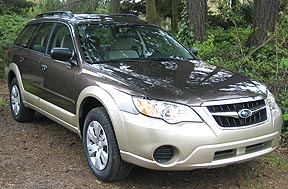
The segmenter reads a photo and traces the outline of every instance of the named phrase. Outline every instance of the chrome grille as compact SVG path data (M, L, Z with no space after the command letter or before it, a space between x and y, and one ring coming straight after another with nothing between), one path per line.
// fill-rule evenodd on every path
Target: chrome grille
M220 127L238 127L251 125L265 121L267 118L266 105L264 100L256 100L258 101L244 102L245 103L227 104L221 105L207 106L208 109ZM251 110L251 112L254 112L250 116L246 118L241 118L239 115L239 111L246 109Z

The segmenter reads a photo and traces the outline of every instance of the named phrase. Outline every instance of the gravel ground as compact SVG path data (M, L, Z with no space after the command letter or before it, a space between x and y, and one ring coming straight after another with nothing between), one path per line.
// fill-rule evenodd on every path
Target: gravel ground
M86 162L81 139L75 134L43 116L37 114L34 121L27 123L18 123L14 121L10 113L7 87L2 79L0 82L0 97L4 99L4 103L0 109L0 188L95 188L100 189L113 188L159 188L164 189L203 188L231 189L242 188L288 188L288 150L287 146L279 147L277 151L273 153L246 163L232 165L221 168L206 170L199 170L180 172L173 172L155 171L137 167L134 168L130 176L126 179L118 182L110 183L105 183L98 181L91 171Z

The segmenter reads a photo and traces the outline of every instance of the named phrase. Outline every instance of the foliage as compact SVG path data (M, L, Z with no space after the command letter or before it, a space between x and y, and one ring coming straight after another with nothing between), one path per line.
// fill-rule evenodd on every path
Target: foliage
M0 96L0 109L1 111L1 107L3 103L3 100Z
M34 10L38 10L31 7L34 5L29 1L29 2L25 0L0 0L0 29L1 27L0 34L1 38L0 39L0 78L4 77L3 76L4 69L4 65L7 61L7 48L11 45L12 45L19 33L23 28L29 19L35 16L34 12L38 13L42 11L35 12Z
M221 0L217 1L218 8L218 12L216 13L211 12L213 11L209 11L209 25L213 27L217 27L219 26L225 29L229 29L229 28L234 26L235 24L241 26L245 26L249 25L252 21L252 17L253 3L251 0L249 0L245 3L241 3L236 6L232 8L231 7L227 2L227 0Z
M68 0L64 1L54 0L42 0L38 5L42 11L40 12L57 11L62 11L69 10L75 13L108 13L109 11L109 4L107 0Z
M6 53L6 51L7 47L11 45L14 41L28 19L22 16L16 14L6 15L8 14L1 16L0 17L0 29L1 27L0 34L1 37L0 42L0 77L4 77L3 76L4 63L7 62Z
M175 34L178 40L182 42L185 46L189 48L192 47L195 42L195 38L194 36L193 29L190 25L188 19L188 13L187 8L188 10L188 5L187 1L183 0L182 0L183 8L181 12L181 18L178 24L178 32Z
M275 33L270 34L264 44L258 47L248 47L247 42L252 32L252 24L250 18L248 20L246 15L243 13L246 11L240 11L244 5L239 5L240 7L232 9L222 2L219 4L221 9L218 14L208 15L209 26L207 27L206 34L206 40L202 43L194 40L193 32L188 27L186 13L182 11L182 19L179 24L179 28L177 36L180 41L184 43L188 47L196 47L199 51L199 57L212 63L221 65L230 69L235 70L260 81L265 83L269 89L275 96L283 112L283 118L286 124L283 128L282 132L288 136L288 79L288 27L287 29L288 22L288 8L284 9L281 13ZM215 22L215 18L219 19L222 24L218 24ZM251 9L250 5L247 4L245 9Z
M27 0L0 0L0 15L9 14L13 13L22 14L27 9L31 7L32 7L33 4L30 2L25 1Z
M121 7L121 13L128 13L138 15L142 15L146 13L146 2L142 1L135 2L135 0L126 0L122 1L121 5L120 9Z

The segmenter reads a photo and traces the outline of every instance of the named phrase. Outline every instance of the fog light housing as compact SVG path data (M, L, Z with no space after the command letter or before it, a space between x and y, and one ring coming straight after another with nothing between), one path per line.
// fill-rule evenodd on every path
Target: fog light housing
M164 146L159 147L154 151L153 156L156 162L160 163L164 163L167 162L173 158L174 154L174 149L173 147L168 145L164 145Z

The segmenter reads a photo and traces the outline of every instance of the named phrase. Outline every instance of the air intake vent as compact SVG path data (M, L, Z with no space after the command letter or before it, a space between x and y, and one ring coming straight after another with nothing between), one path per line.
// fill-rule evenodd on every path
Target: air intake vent
M228 150L215 152L214 156L214 160L218 160L223 159L234 157L236 156L236 149L230 149L232 150Z
M255 152L271 147L272 143L272 141L267 141L269 142L261 143L257 144L248 146L246 148L246 153L251 153Z

